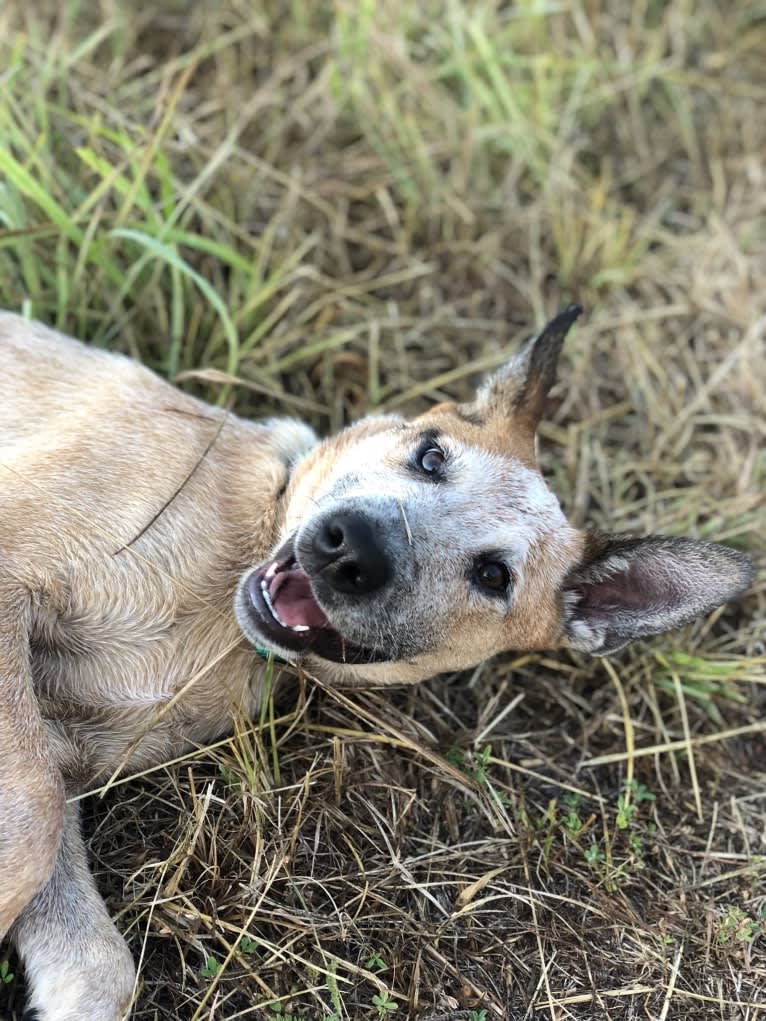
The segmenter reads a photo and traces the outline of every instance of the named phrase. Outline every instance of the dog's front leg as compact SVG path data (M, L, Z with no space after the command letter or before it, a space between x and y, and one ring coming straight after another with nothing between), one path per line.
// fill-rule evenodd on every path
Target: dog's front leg
M4 936L19 913L48 880L54 865L61 833L63 814L63 781L51 754L33 685L29 650L30 598L24 587L6 574L8 559L0 545L0 940Z
M30 990L28 1016L43 1021L119 1021L125 1016L133 991L135 972L130 952L113 923L97 890L88 866L77 806L69 805L65 808L64 829L57 859L50 880L24 910L12 931L12 937L23 961Z

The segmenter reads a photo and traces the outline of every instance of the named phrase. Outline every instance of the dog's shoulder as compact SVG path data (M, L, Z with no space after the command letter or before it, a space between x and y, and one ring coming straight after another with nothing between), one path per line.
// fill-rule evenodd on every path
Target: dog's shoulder
M248 528L270 532L275 498L294 465L318 440L311 429L299 421L285 418L251 422L187 395L133 359L90 347L47 327L12 314L0 312L0 502L16 534L28 531L32 550L39 552L45 544L39 537L46 533L58 548L68 535L76 535L95 550L105 543L112 552L141 534L145 544L155 540L165 550L183 547L182 538L198 550L211 545L211 533L220 537ZM4 530L0 521L0 548Z
M25 364L50 362L52 367L58 367L64 359L71 366L87 363L111 367L112 371L119 371L119 366L126 369L135 364L129 358L88 345L42 323L8 311L0 310L0 361L11 366L13 362Z
M64 399L70 396L82 400L89 390L98 388L101 394L111 387L154 388L168 385L148 369L129 357L85 344L43 324L12 313L0 311L0 393L19 399L25 390L34 390L39 400L58 394Z

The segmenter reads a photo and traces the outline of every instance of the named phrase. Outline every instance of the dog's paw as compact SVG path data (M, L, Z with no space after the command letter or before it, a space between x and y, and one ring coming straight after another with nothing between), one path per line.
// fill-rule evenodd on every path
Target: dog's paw
M127 946L115 930L112 939L110 933L101 934L78 953L60 957L48 966L40 967L40 961L28 974L32 988L28 1009L24 1015L24 1021L119 1021L126 1017L133 993L135 976L133 960Z

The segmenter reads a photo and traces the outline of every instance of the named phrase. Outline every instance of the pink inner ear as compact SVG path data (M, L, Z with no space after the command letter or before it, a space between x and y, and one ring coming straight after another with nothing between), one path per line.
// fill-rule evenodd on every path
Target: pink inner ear
M749 585L752 575L752 565L748 557L728 547L692 539L657 536L636 539L626 536L615 536L596 542L595 555L583 564L565 587L576 595L566 624L575 647L601 655L614 651L633 639L661 633L687 623L731 599ZM599 631L577 634L577 620Z
M581 609L602 610L612 609L635 610L649 610L660 605L671 606L682 596L672 572L668 571L663 564L651 560L645 564L638 558L629 564L626 569L612 577L580 587L582 595L579 605Z

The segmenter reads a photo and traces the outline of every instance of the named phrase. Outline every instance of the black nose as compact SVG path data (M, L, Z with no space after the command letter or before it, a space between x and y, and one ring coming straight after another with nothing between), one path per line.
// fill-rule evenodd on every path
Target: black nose
M336 591L348 594L364 594L373 592L383 587L391 576L391 566L375 525L361 513L349 511L344 513L335 513L320 523L313 536L311 542L316 568Z

